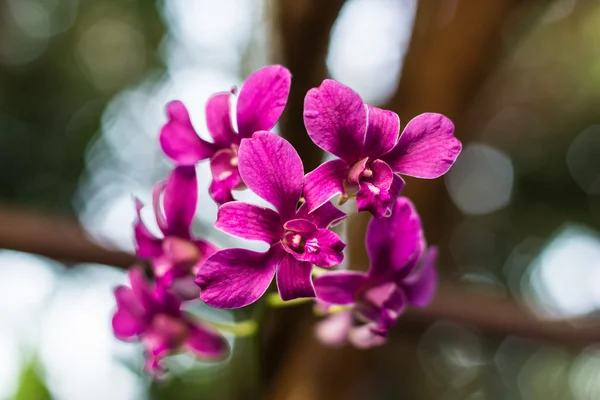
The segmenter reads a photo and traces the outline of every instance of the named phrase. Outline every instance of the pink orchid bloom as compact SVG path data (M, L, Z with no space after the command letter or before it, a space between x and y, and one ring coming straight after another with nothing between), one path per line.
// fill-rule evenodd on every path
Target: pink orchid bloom
M273 128L284 110L290 90L291 74L287 69L279 65L272 65L260 69L249 76L242 86L237 101L236 112L237 132L233 129L230 100L231 92L217 93L210 97L206 105L206 121L209 132L213 139L212 144L200 138L192 125L188 111L181 101L173 101L167 105L167 113L169 120L162 129L160 136L160 144L165 154L175 161L178 165L193 165L202 160L209 159L213 179L209 188L210 196L220 205L233 200L232 190L245 187L238 171L238 149L242 139L251 137L254 132Z

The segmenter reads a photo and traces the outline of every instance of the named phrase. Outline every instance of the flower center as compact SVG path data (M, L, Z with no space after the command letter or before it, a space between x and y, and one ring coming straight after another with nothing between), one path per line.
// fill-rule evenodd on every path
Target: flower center
M370 191L375 195L379 195L379 194L381 190L374 185L369 183L368 182L367 186Z
M224 171L220 173L217 178L219 180L224 180L231 176L233 172L231 171Z
M306 245L306 240L300 233L293 231L286 231L283 239L286 245L294 251L298 253L303 253Z

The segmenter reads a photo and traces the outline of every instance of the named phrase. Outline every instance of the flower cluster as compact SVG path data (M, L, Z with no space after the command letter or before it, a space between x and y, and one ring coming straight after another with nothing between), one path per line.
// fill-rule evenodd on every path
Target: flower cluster
M257 301L266 293L274 279L282 301L313 297L317 310L328 315L317 327L317 335L324 343L339 344L347 341L361 348L382 344L397 318L407 306L424 307L435 293L437 249L427 246L418 214L409 199L399 196L405 183L399 174L422 178L436 178L447 172L460 152L461 144L454 136L453 123L441 114L423 114L410 121L400 135L400 118L394 113L365 104L355 91L333 80L327 80L307 93L304 106L304 123L309 136L317 146L337 157L306 174L300 157L291 144L281 137L270 132L283 112L290 91L291 75L284 67L275 65L258 70L248 78L237 95L235 90L214 94L206 104L206 123L213 140L212 144L200 138L192 125L188 111L181 102L175 101L167 105L168 120L160 132L160 144L165 154L177 163L165 182L157 184L153 192L153 211L163 237L154 236L141 220L142 201L135 200L138 217L134 225L137 255L151 264L151 281L138 266L129 272L131 287L119 287L114 291L118 307L113 319L114 333L120 339L141 341L147 354L147 369L154 373L162 372L161 357L186 349L204 360L217 360L227 356L228 344L214 327L183 310L182 305L200 299L210 306L229 309L243 307ZM195 164L208 158L213 180L207 190L219 207L214 227L239 238L265 242L270 247L264 253L240 248L219 249L211 243L193 236L190 229L196 210L198 193ZM347 216L330 201L338 194L338 205L355 198L357 211L372 213L365 240L371 264L367 273L352 271L326 271L342 263L346 245L331 227ZM272 208L236 201L232 191L246 188L270 204Z

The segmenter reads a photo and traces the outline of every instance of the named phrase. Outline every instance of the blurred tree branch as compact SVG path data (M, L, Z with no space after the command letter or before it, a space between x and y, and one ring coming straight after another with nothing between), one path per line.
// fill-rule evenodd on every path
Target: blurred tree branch
M40 255L68 263L96 263L110 265L122 268L127 268L135 262L135 257L125 252L106 249L90 239L77 220L67 217L47 214L40 212L11 207L4 205L0 207L0 248L21 251Z
M517 301L502 297L469 290L460 285L445 282L440 285L438 293L430 306L422 310L411 309L402 320L405 323L427 323L433 320L443 319L466 324L478 329L485 333L505 335L516 335L568 345L584 346L596 341L600 341L600 319L594 317L560 321L541 321L524 310ZM42 213L2 206L0 210L0 248L21 251L41 255L71 264L86 263L99 263L126 269L135 262L135 256L129 253L105 249L90 239L76 220L62 216L49 215Z

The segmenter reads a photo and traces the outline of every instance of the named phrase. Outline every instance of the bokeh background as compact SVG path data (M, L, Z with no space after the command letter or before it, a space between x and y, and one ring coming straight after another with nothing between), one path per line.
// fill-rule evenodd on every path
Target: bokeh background
M24 400L61 399L292 399L594 400L600 398L600 288L600 6L596 0L161 0L5 0L0 6L0 398ZM168 100L186 101L199 134L208 136L203 121L204 103L211 93L239 86L250 72L269 63L280 63L292 70L293 86L287 109L276 130L295 145L310 171L324 156L305 134L301 116L304 93L328 76L356 89L368 103L396 111L404 124L423 111L442 112L453 119L464 150L452 171L439 181L409 181L405 191L421 212L429 242L442 247L440 292L429 309L408 312L395 328L387 346L367 351L325 348L313 338L314 319L310 305L271 310L257 336L230 339L234 351L229 361L205 365L183 355L169 360L172 376L158 385L142 373L141 348L115 340L111 335L112 287L126 281L123 269L132 261L133 194L147 201L153 184L166 175L172 164L160 153L157 138ZM195 231L224 247L240 244L211 228L217 210L202 189ZM347 267L365 270L364 231L367 220L362 216L349 220ZM200 314L228 323L253 317L257 311L219 312L198 305ZM198 166L200 187L208 187L209 172L207 163Z

